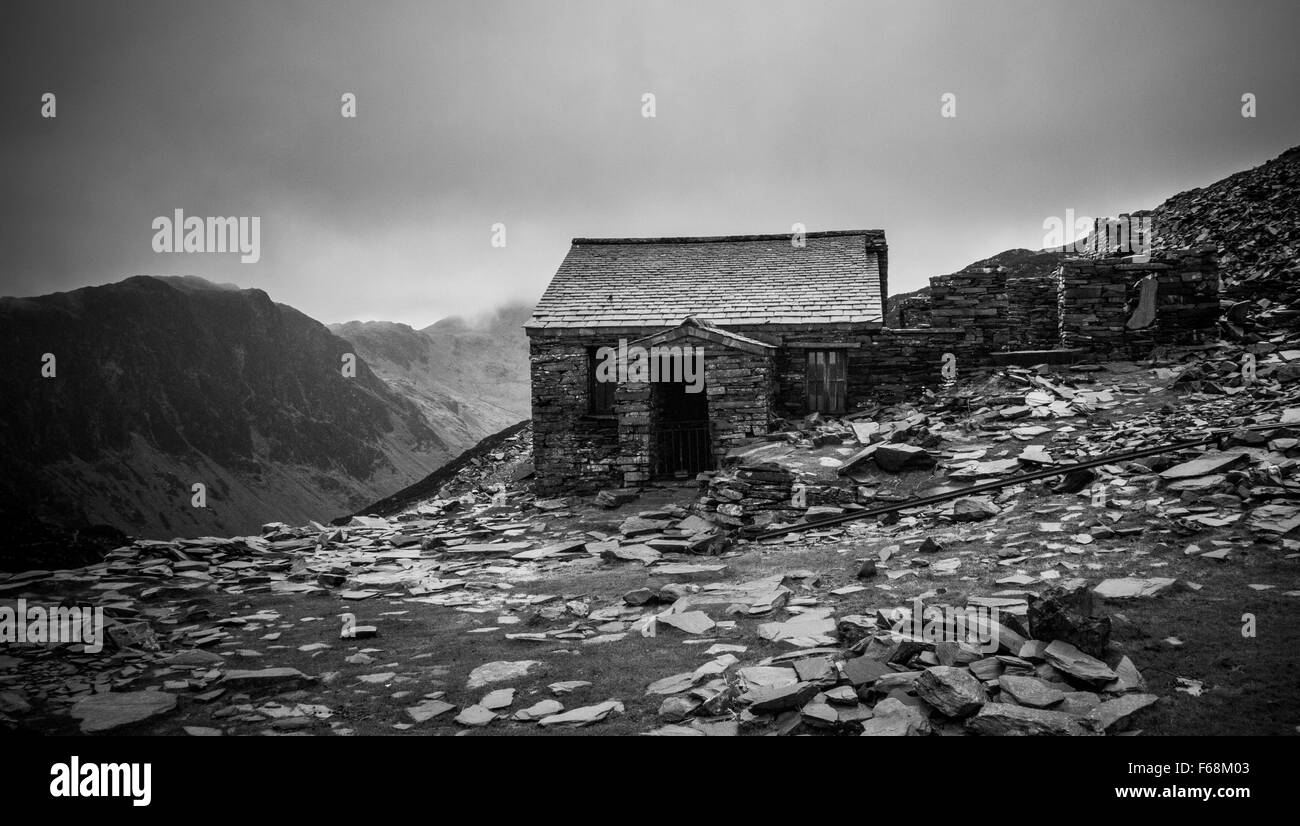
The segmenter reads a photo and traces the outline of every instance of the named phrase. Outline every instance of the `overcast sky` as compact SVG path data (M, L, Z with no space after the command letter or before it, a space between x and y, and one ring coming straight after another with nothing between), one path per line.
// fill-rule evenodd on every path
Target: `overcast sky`
M1010 247L1043 247L1043 219L1066 214L1106 215L1155 205L1170 195L1261 163L1300 142L1300 2L1158 2L652 2L624 0L501 2L14 2L0 6L0 295L32 295L115 281L134 274L189 274L260 289L324 322L380 318L423 326L447 314L474 314L508 300L536 301L574 237L786 233L798 221L810 230L883 228L890 246L891 292L900 292ZM260 216L261 261L242 265L237 255L154 253L152 221L177 209L196 216ZM41 118L41 95L55 92L57 118ZM357 94L357 118L342 118L340 97ZM1257 96L1258 118L1241 117L1241 96ZM941 118L942 94L956 95L956 118ZM492 224L506 224L506 247L492 247ZM641 116L645 92L656 95L656 118Z

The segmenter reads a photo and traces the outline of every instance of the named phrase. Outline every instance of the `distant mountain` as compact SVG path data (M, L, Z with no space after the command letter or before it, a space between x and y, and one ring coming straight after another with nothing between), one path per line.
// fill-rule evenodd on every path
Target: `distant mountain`
M962 271L968 271L989 268L1001 268L1009 278L1046 275L1054 272L1067 255L1058 249L1033 250L1018 248L1005 251L991 257L974 262L964 267ZM893 328L928 326L930 322L930 287L926 286L915 291L895 294L889 297L886 325Z
M963 270L971 270L985 268L1002 268L1010 278L1051 274L1068 255L1058 249L1031 250L1019 248L1005 251L991 257L971 263Z
M324 520L381 498L436 469L472 441L445 437L404 394L391 389L360 357L353 378L343 376L343 355L356 349L316 321L257 290L215 285L201 279L139 276L118 283L32 298L0 298L0 346L8 365L0 374L0 454L6 458L0 481L0 509L9 518L41 519L65 527L100 523L148 537L251 532L264 522ZM192 507L194 483L206 486L206 508ZM54 378L42 377L45 354L54 355Z
M452 316L419 330L404 324L389 322L353 322L331 325L331 331L356 346L356 351L387 384L417 406L434 430L461 449L530 417L530 382L528 342L522 328L532 311L531 305L511 304L485 317L471 320Z

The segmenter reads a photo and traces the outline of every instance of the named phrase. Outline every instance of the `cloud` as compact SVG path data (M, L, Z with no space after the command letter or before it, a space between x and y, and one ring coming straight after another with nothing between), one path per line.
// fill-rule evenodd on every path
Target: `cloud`
M783 232L797 220L812 229L884 228L891 244L891 287L901 292L1010 246L1039 247L1044 218L1072 208L1084 215L1154 206L1153 200L1266 160L1292 144L1300 121L1294 3L1259 3L1242 10L1211 2L1003 3L726 2L722 3L561 2L352 3L50 2L7 7L0 36L15 68L0 78L3 207L0 242L7 258L0 286L5 294L37 294L144 273L188 273L262 289L327 323L361 317L425 325L436 318L539 297L572 237ZM251 266L218 255L156 256L149 247L151 220L179 207L192 215L260 215L263 261ZM1236 102L1244 90L1258 93L1265 117L1243 124ZM38 118L39 94L58 93L58 119ZM939 96L951 90L958 97L958 118L939 118ZM347 90L358 96L358 118L341 118L339 96ZM657 95L657 118L640 117L641 94ZM507 225L508 247L491 247L491 226Z

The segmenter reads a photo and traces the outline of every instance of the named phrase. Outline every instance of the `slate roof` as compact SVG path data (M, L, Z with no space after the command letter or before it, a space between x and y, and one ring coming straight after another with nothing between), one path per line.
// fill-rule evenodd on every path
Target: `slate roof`
M882 324L882 281L887 269L884 233L880 230L807 233L805 247L794 247L788 234L775 235L623 239L576 239L525 327L532 329L599 327L673 327L694 314L723 326L852 322Z

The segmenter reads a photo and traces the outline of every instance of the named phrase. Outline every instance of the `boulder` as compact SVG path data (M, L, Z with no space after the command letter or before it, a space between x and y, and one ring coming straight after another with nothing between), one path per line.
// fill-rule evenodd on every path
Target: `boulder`
M1084 584L1073 588L1053 587L1030 599L1027 615L1030 637L1040 640L1059 640L1069 643L1090 656L1103 657L1112 632L1109 616L1099 616L1095 609L1093 594Z
M956 521L967 522L983 520L998 514L1000 510L988 496L968 496L954 501L952 518Z
M1136 693L1124 695L1116 699L1103 702L1098 707L1096 713L1102 731L1121 730L1127 726L1131 715L1155 703L1159 699L1157 695L1149 694Z
M1049 644L1044 652L1047 662L1056 669L1079 681L1095 687L1100 687L1118 678L1116 672L1100 660L1085 653L1069 643L1058 640Z
M536 667L542 665L541 661L525 660L521 661L494 661L479 666L472 670L468 676L467 688L471 690L477 689L492 683L518 679L527 675Z
M880 678L890 674L896 673L884 663L865 657L857 657L843 661L842 668L844 677L855 687L872 685Z
M226 672L220 687L232 689L241 689L251 691L284 691L301 687L316 680L297 669L289 667L274 667L257 670L234 670Z
M1003 703L988 703L982 707L978 713L967 721L966 728L976 734L988 736L1080 736L1088 733L1070 714Z
M918 708L893 698L886 698L878 703L873 710L873 716L863 722L863 730L861 736L921 736L929 733L930 725L924 713Z
M174 710L177 705L177 698L173 694L157 691L135 691L131 692L110 692L90 695L72 706L69 713L80 721L80 729L82 733L102 732L137 723Z
M936 459L923 448L901 443L881 444L874 453L874 457L877 464L882 470L893 473L930 468L936 466Z
M743 699L750 701L750 711L756 714L777 712L799 708L808 702L818 691L818 687L810 683L797 682L785 685L761 686L743 695Z
M1104 580L1093 589L1094 594L1105 599L1128 599L1154 597L1163 593L1173 590L1177 583L1177 579L1164 577L1141 578L1125 577Z
M984 687L967 669L953 666L935 666L925 670L916 682L916 692L918 696L945 716L956 718L964 718L976 713L988 700Z
M1203 476L1231 468L1248 460L1248 454L1239 453L1211 453L1196 459L1178 464L1163 471L1158 475L1164 479L1176 479Z
M1020 705L1038 708L1046 708L1057 705L1065 699L1066 693L1035 677L1002 674L998 679L1000 688Z
M515 712L511 719L523 722L531 722L540 720L563 712L564 706L557 701L548 699L540 701L529 707Z
M596 504L608 509L616 508L634 501L640 494L639 489L630 488L602 489L597 495L595 499Z

